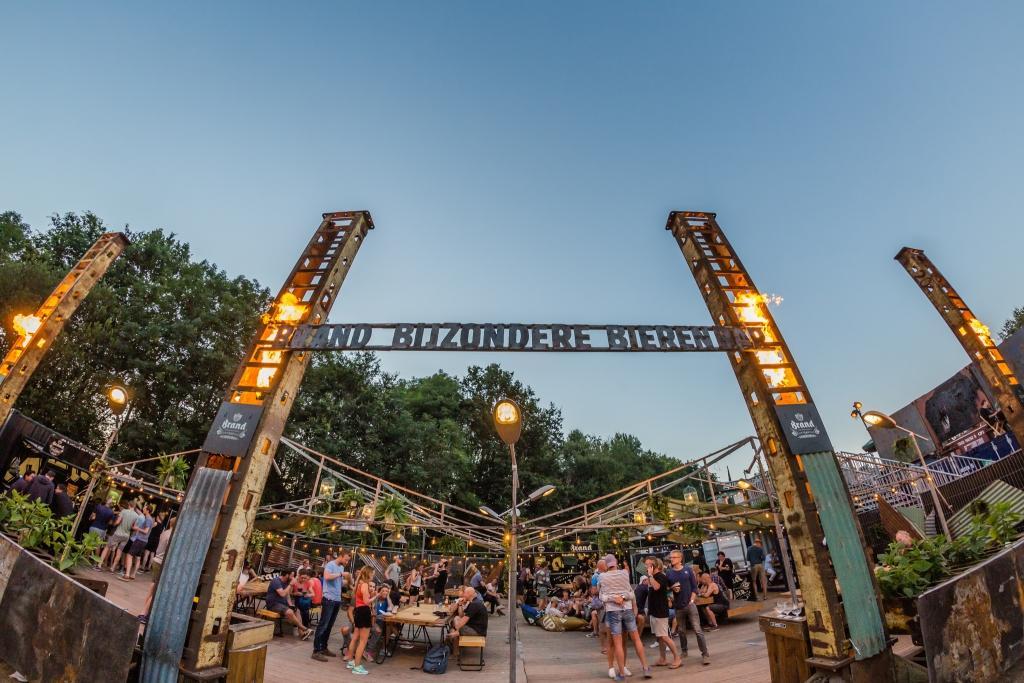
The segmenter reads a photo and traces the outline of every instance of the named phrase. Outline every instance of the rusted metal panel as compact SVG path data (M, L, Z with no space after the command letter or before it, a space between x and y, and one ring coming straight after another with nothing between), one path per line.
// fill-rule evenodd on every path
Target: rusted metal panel
M242 456L204 450L199 464L234 473L199 582L199 607L183 653L183 666L193 672L218 667L224 660L227 618L233 606L238 575L276 448L310 357L309 353L276 348L275 341L299 325L324 323L358 251L373 224L368 211L326 213L261 324L226 393L224 404L261 407L252 435L247 434L247 450Z
M944 320L972 361L976 363L992 391L1009 429L1015 436L1018 444L1024 444L1024 388L992 339L988 328L978 320L962 298L922 250L904 247L894 258L902 265Z
M720 228L713 212L672 212L665 227L674 235L716 324L759 329L767 350L735 351L728 356L765 452L772 479L776 486L806 608L812 650L816 657L839 661L853 655L864 659L885 649L880 603L863 549L862 536L832 454L802 448L804 436L815 448L827 444L827 436L816 417L810 392L762 296ZM856 552L835 567L857 578L842 581L844 597L849 608L863 612L854 623L855 648L847 638L847 621L836 585L836 574L828 549L821 544L826 535L822 523L830 524L829 537L833 543L851 544ZM819 518L818 492L811 489L818 483L830 498L828 512ZM815 459L815 475L821 482L812 482L804 465L806 457ZM836 470L833 478L827 470L830 465Z
M1020 542L969 571L927 591L918 598L918 612L931 681L983 683L1007 679L1002 676L1024 657L1024 540Z
M7 662L30 679L58 683L116 683L126 680L139 627L134 616L34 556L0 534L0 651Z
M41 360L63 328L65 324L101 277L129 243L128 239L122 232L102 234L33 314L39 322L39 328L32 334L19 336L14 342L0 365L0 425L4 424L13 406Z
M200 467L194 475L182 507L165 559L146 630L140 683L173 683L177 681L179 664L192 612L194 596L224 496L232 474L226 471Z

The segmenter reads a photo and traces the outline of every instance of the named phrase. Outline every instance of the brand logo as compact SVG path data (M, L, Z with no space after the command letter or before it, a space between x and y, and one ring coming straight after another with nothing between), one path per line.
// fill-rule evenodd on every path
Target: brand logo
M801 439L812 439L820 436L821 431L815 424L814 420L809 417L805 417L804 413L794 413L790 423L790 430L794 438Z
M51 455L55 456L59 456L64 452L66 444L63 439L55 439L48 444L48 450Z
M245 439L248 428L248 420L245 420L242 413L235 413L228 418L225 418L216 431L217 436L224 439L234 441L240 441Z

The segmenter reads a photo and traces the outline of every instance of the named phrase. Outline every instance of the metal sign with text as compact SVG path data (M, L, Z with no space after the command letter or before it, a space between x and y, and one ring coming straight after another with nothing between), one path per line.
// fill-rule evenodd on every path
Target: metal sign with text
M280 347L298 351L313 350L347 351L352 350L379 351L481 351L536 352L727 352L759 349L765 346L764 336L759 327L643 325L536 324L491 323L385 323L381 324L349 324L303 325L278 336Z

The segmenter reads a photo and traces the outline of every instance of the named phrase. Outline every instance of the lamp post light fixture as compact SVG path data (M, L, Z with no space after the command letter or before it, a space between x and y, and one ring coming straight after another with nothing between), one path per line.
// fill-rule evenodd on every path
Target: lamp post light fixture
M125 420L120 417L130 403L130 394L126 388L118 384L110 384L105 391L105 395L110 412L115 417L113 429L106 442L96 467L90 466L90 479L82 498L71 530L72 534L76 533L84 515L85 509L93 494L96 487L106 468L106 463L110 449L116 441L119 431ZM65 548L65 555L70 547L68 544Z
M509 446L511 462L512 484L512 495L508 577L509 585L509 636L510 656L509 683L515 683L517 664L516 577L518 571L517 550L518 516L518 473L515 446L521 436L522 426L522 415L520 407L511 399L501 399L494 405L493 418L496 430L500 439Z
M905 433L910 437L915 453L925 474L925 480L929 489L943 532L947 539L952 539L947 520L942 505L942 499L940 494L917 441L918 438L931 442L929 438L899 425L889 414L874 410L862 411L862 405L856 401L851 416L855 418L859 417L866 427L877 427L887 429L896 429Z

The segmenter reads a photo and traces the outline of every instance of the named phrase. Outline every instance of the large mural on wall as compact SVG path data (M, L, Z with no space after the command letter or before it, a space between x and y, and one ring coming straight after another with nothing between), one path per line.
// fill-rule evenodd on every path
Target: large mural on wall
M1017 448L1012 436L1007 433L993 404L989 388L979 369L973 364L964 368L932 390L891 414L898 424L928 439L917 439L921 451L930 459L954 455L963 455L980 460L993 460L1004 457ZM908 436L896 430L869 428L878 452L882 457L909 462L916 457ZM1024 329L1000 343L999 348L1019 378L1024 382Z

